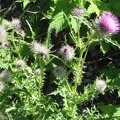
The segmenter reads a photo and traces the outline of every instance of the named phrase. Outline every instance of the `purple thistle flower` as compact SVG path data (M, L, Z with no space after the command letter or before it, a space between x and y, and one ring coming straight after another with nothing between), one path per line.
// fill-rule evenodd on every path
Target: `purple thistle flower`
M74 8L72 11L72 15L75 17L79 18L83 17L84 13L84 10L81 8Z
M116 16L110 12L104 12L100 18L99 19L99 23L103 30L104 28L105 32L109 33L110 34L117 34L120 30L120 23Z

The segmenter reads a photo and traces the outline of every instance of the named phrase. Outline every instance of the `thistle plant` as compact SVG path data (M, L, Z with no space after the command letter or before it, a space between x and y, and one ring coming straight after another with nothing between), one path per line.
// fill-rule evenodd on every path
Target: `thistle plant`
M109 43L120 48L119 44L114 40L112 40L113 35L119 34L120 29L120 23L118 19L112 12L108 11L100 12L104 10L94 13L98 16L93 19L91 15L92 13L91 9L96 5L94 1L84 1L76 0L72 1L56 0L46 2L43 6L50 3L49 7L47 7L51 9L44 13L44 9L46 10L47 8L41 9L40 16L38 15L39 11L35 12L29 11L29 10L31 5L23 1L23 7L28 6L23 10L24 12L20 17L14 18L11 21L1 18L0 27L0 58L1 56L0 65L0 116L2 115L11 120L19 120L23 119L27 120L31 119L36 120L65 120L104 119L108 118L109 113L105 113L112 105L98 108L99 104L94 103L100 94L105 94L108 89L111 93L114 87L120 92L120 85L116 85L119 83L119 69L110 68L109 71L105 70L104 71L103 75L108 76L104 80L95 75L94 71L99 72L99 68L93 69L97 66L93 65L90 70L87 63L86 63L89 51L92 46L97 43L102 49L102 42ZM46 27L46 32L42 34L41 32L45 30L44 25L39 28L36 23L36 19L38 22L41 15L49 19L49 26ZM31 1L38 4L37 8L42 8L42 6L43 0L40 4L36 1ZM99 113L99 109L102 110L105 115ZM65 32L66 33L61 35L60 31ZM85 78L86 75L89 78L88 81ZM87 9L86 6L89 3L90 5ZM111 76L108 75L112 69ZM51 2L55 3L52 7ZM31 13L30 17L28 14L29 12ZM24 26L25 30L26 31L21 27ZM44 34L47 37L43 37ZM115 74L112 73L115 71ZM55 29L55 33L53 32Z

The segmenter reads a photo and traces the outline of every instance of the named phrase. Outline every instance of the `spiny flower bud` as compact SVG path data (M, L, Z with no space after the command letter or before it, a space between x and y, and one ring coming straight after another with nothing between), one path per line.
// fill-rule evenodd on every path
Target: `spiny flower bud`
M25 61L24 61L20 59L21 60L16 61L15 65L19 68L23 70L26 64Z
M3 80L10 81L11 79L11 75L10 71L2 71L0 74L0 78Z
M105 81L100 79L101 80L97 80L96 83L96 89L100 92L102 92L106 89L107 85Z
M5 50L9 49L10 45L10 42L8 41L2 43L2 48Z
M11 23L14 29L15 28L17 30L19 30L21 27L21 21L19 19L15 18L11 20L13 21Z
M36 54L42 57L42 58L46 58L44 57L49 58L49 49L44 45L40 44L36 42L34 42L32 43L30 49L31 47L31 51L32 51Z
M4 84L1 80L0 82L0 92L2 92L4 88Z
M41 71L38 67L35 71L35 74L40 74L41 72Z
M72 11L72 15L77 18L82 18L84 14L84 10L81 8L74 8Z
M68 45L66 45L62 46L59 50L59 52L65 60L70 61L72 60L75 54L75 52L74 48Z
M4 42L6 39L8 34L7 33L4 27L2 26L0 26L0 43Z
M54 75L59 78L60 78L64 77L65 73L65 69L63 67L59 66L57 66L54 70Z

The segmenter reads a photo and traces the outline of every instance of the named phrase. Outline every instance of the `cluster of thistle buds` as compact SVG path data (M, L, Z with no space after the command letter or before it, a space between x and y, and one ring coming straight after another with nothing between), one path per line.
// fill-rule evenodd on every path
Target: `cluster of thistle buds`
M12 22L11 23L13 28L18 31L22 38L23 37L24 38L26 34L23 29L21 29L22 24L20 20L16 18L12 19Z
M4 42L7 41L7 38L9 34L7 31L8 28L12 28L12 29L15 29L15 31L17 31L21 35L21 37L23 37L24 38L26 34L25 31L21 27L22 24L21 24L21 21L19 19L16 18L12 19L12 21L10 22L6 20L5 23L0 25L0 43L3 43ZM9 27L8 27L9 26Z

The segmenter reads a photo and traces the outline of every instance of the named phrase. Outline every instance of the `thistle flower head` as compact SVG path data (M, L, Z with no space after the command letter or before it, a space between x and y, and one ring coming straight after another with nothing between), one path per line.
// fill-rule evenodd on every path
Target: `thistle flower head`
M10 71L2 71L0 74L0 78L3 80L10 81L11 79L11 75Z
M35 71L35 74L40 74L41 72L41 71L38 67Z
M2 26L0 26L0 43L4 42L6 39L8 34L7 33L4 27Z
M15 66L23 70L26 64L24 60L20 59L21 60L16 61L15 65L17 65Z
M60 78L64 77L65 73L65 69L61 66L57 66L54 70L54 75L59 78Z
M31 48L31 52L32 51L36 54L42 57L42 58L46 58L44 57L49 58L49 49L44 45L40 44L36 42L33 42L30 48Z
M4 88L4 84L1 80L0 82L0 92L2 92Z
M70 61L72 60L75 54L75 52L74 48L68 45L66 45L62 46L59 50L59 52L65 60Z
M96 89L100 92L102 92L106 89L107 85L105 81L100 79L101 80L97 80L96 83Z
M72 14L74 17L81 18L82 18L84 14L84 10L81 8L75 8L72 10Z
M120 23L118 19L115 15L110 12L104 12L101 17L100 17L98 21L100 23L98 23L100 27L101 30L105 30L103 32L105 31L106 33L111 34L117 34L120 30Z
M10 47L10 42L8 41L2 43L2 47L5 51L6 50Z
M18 30L21 28L21 21L19 19L15 18L11 20L13 21L11 23L13 27L14 28Z

